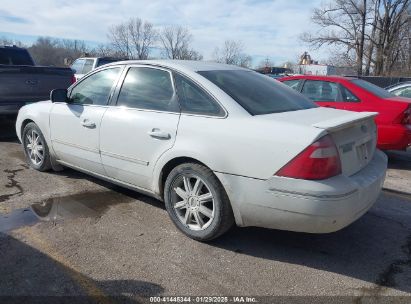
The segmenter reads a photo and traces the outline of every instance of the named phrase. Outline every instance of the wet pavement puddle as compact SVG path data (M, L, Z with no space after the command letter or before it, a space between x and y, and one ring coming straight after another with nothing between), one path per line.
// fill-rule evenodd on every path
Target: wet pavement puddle
M135 199L113 191L105 191L103 192L94 192L84 193L61 197L52 198L36 203L30 205L30 207L14 210L7 214L0 214L0 232L6 233L19 228L27 226L31 226L41 221L47 221L58 222L56 221L78 218L98 218L108 211L111 206L128 203Z

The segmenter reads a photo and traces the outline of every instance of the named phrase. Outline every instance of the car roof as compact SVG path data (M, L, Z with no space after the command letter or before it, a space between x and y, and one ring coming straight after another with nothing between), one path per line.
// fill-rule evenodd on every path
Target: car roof
M404 87L411 86L411 81L405 81L407 82L402 82L391 85L385 88L386 89L391 89Z
M138 64L158 66L164 67L172 69L182 70L189 70L193 72L201 71L222 70L242 70L251 71L248 69L242 68L237 66L207 61L183 60L127 60L125 61L121 61L105 65L105 67L109 66L125 64L129 65Z

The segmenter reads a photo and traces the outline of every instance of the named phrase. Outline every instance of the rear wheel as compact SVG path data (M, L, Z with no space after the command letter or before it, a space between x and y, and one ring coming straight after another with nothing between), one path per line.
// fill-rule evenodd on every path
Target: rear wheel
M211 170L202 165L194 163L186 163L178 166L172 170L166 180L164 191L165 204L168 212L175 225L184 233L191 238L201 241L206 241L211 240L225 233L234 224L234 218L230 203L226 193L223 187Z
M37 170L42 171L46 171L50 169L51 165L50 156L47 144L44 137L42 133L38 127L35 123L31 122L26 125L23 131L22 138L22 142L24 146L24 150L26 158L31 167Z

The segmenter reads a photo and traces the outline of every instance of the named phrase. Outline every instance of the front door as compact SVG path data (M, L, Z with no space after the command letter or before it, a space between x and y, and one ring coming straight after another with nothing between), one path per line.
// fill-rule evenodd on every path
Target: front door
M109 177L146 189L151 189L152 176L155 163L162 154L173 146L176 136L180 113L171 75L169 71L160 68L136 66L131 66L127 72L117 98L117 104L109 108L104 115L101 126L101 135L100 146L102 162Z
M80 81L69 93L69 103L55 103L52 108L50 115L50 129L52 145L58 159L67 163L98 174L105 174L101 161L99 147L99 137L101 121L103 116L107 109L107 105L114 87L119 77L121 71L120 67L106 69L99 71Z

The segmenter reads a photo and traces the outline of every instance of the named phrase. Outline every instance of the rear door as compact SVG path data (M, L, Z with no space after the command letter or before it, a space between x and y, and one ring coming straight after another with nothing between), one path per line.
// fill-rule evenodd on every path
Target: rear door
M327 107L340 109L344 109L344 105L342 102L343 99L341 93L339 84L334 82L315 80L306 80L303 85L301 93L319 105L323 107Z
M100 156L99 145L100 126L102 118L108 106L107 105L119 78L122 67L112 67L97 72L80 81L69 93L70 103L54 103L50 115L50 131L53 148L57 155L58 159L70 164L95 173L105 175Z
M102 162L109 177L146 189L151 189L152 175L154 166L157 160L162 154L173 146L175 141L180 115L177 97L175 91L171 72L165 69L145 66L131 66L125 73L123 84L116 94L117 102L107 110L102 120L100 133L101 135L100 146Z

